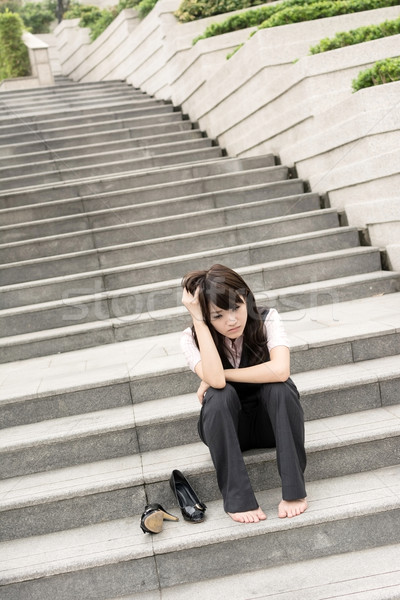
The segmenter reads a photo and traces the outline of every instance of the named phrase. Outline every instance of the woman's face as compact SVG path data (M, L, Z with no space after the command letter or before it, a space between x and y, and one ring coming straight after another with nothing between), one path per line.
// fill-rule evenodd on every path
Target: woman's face
M209 305L211 323L217 332L231 339L236 339L243 334L247 320L247 305L243 297L243 303L237 303L234 308L227 310L222 309L211 303Z

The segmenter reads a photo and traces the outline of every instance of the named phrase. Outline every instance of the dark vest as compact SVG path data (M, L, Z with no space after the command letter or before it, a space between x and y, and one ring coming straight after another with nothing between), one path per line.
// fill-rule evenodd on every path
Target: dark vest
M252 410L258 401L258 391L263 384L236 382L229 382L235 389L241 401L242 407L245 412ZM243 343L243 348L239 368L244 368L250 365L249 349ZM224 369L232 369L233 365L229 361L225 354L221 359ZM263 321L267 316L270 309L263 308L259 308ZM266 359L269 360L269 352ZM254 364L261 364L261 359L260 362Z

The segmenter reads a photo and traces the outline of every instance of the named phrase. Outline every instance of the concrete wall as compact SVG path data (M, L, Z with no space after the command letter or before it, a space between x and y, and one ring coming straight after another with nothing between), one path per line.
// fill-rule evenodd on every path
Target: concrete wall
M5 91L27 89L43 86L50 86L54 84L54 78L50 62L49 47L47 43L38 37L25 30L22 35L22 39L28 50L31 72L31 76L6 79L0 82L0 91Z
M209 23L225 19L227 14L186 24L179 24L173 14L181 0L160 0L152 11L141 23L132 10L124 11L98 40L90 45L87 31L79 28L76 22L64 21L54 31L58 38L62 73L78 81L96 81L108 79L121 79L160 99L170 100L178 105L232 156L250 156L273 152L281 157L283 164L296 166L299 176L309 181L312 189L326 195L331 205L346 212L349 223L372 231L370 236L379 246L387 246L392 266L400 270L396 240L400 240L399 220L400 146L400 82L352 93L351 82L358 72L380 59L400 55L400 35L312 56L308 55L309 47L324 37L364 25L398 18L399 6L261 30L249 40L251 28L200 41L192 47L192 39L204 30ZM379 221L395 221L389 237L387 226L375 227L377 205L382 202ZM247 42L229 61L225 55L242 42Z

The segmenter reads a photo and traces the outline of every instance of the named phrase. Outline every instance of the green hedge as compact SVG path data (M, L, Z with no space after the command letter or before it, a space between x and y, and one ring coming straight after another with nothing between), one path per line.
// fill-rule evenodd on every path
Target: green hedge
M187 22L212 16L238 10L262 4L269 0L187 0L183 0L179 8L175 13L175 16L182 22Z
M0 80L9 78L26 76L30 74L30 65L28 52L26 47L22 40L23 24L21 17L17 14L6 11L0 14Z
M310 48L310 54L312 55L340 48L381 38L398 34L400 34L400 18L392 21L386 21L380 24L361 27L345 32L340 32L331 38L324 38L316 45Z
M193 41L193 45L199 40L243 29L260 25L283 7L299 4L304 4L304 2L314 2L318 0L286 0L281 3L274 3L267 6L263 6L258 9L250 10L230 17L219 23L210 24L205 30L203 34L196 37Z
M150 12L157 2L157 0L120 0L117 6L110 9L100 9L96 6L86 5L82 5L77 2L71 5L70 9L64 14L64 19L69 19L80 18L79 26L90 28L90 38L92 42L107 28L123 9L130 8L135 8L140 18L143 18Z
M335 0L333 1L321 0L308 5L289 7L279 11L262 24L259 29L272 27L300 22L313 20L369 10L400 4L400 0Z
M23 4L19 12L26 28L33 34L40 33L49 33L50 31L49 25L56 19L56 8L53 3L45 2L28 2Z
M193 45L199 40L246 28L257 26L264 28L327 17L390 6L399 5L400 0L304 0L285 0L280 3L276 3L233 16L219 23L212 24L205 29L204 33L193 40Z
M355 92L361 89L400 80L400 57L395 58L391 58L383 60L377 62L370 68L360 72L356 79L353 80L352 87Z

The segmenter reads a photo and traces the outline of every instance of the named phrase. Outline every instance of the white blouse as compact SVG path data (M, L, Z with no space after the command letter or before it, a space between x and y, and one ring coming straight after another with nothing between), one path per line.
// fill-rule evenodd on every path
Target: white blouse
M270 309L264 322L264 326L267 342L268 351L277 346L284 346L289 347L289 342L280 317L276 309ZM181 348L190 369L194 372L196 366L201 360L200 350L197 348L190 326L183 331L181 338ZM233 341L226 337L225 340L227 347L234 358L232 365L235 369L239 367L242 353L243 341L243 336L241 336Z

